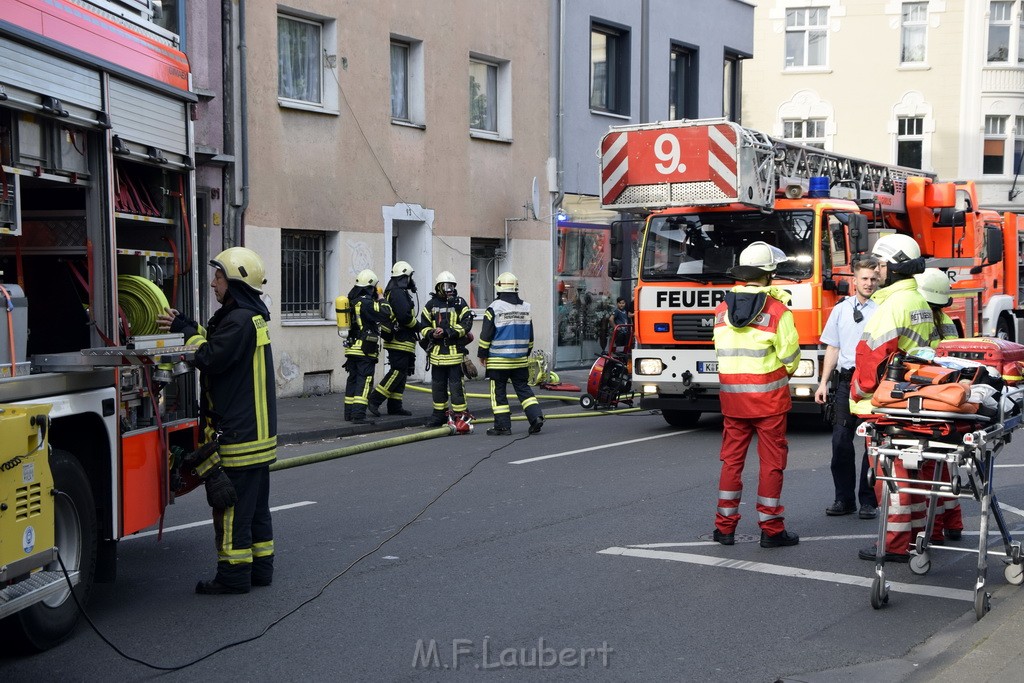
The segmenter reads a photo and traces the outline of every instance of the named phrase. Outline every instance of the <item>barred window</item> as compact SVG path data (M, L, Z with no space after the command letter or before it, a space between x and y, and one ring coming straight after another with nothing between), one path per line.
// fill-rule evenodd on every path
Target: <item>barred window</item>
M283 320L326 319L329 313L325 295L325 237L323 232L309 232L290 230L281 230L282 283L281 306L281 315Z

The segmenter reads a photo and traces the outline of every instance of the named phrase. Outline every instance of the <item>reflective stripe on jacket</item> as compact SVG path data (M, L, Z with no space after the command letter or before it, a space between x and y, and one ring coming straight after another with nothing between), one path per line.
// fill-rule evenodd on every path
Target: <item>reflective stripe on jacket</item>
M718 361L722 413L731 417L754 418L788 412L792 403L788 386L790 377L797 369L800 357L798 335L793 317L786 304L790 296L778 287L749 285L740 285L730 291L749 302L751 297L764 296L760 311L754 311L747 325L735 326L731 320L728 299L720 303L715 312L714 342Z
M499 299L495 300L485 313L480 336L478 351L478 357L487 359L487 368L499 370L527 367L529 363L529 355L533 346L533 329L530 304L524 302L516 296L516 303L499 295Z
M917 346L929 347L936 332L932 311L928 303L918 291L915 279L910 276L878 291L872 297L880 306L867 322L863 335L856 352L855 372L851 381L851 412L860 415L868 414L872 411L871 398L885 370L885 364L890 355L898 350L907 351Z
M438 297L435 293L422 310L419 321L419 334L422 339L429 344L429 364L434 365L455 365L463 363L464 349L468 341L467 336L471 331L473 319L473 312L462 297L456 297L450 302ZM435 338L432 333L436 329L441 329L445 333L439 338Z
M391 338L386 338L382 346L386 349L415 353L415 346L418 335L416 313L412 298L407 289L400 287L393 287L390 282L385 292L385 298L391 309L392 323L395 330Z
M352 324L350 332L350 342L346 347L344 353L345 357L364 357L377 360L381 344L380 337L380 324L390 324L391 316L390 308L387 304L367 296L363 296L356 299L352 305Z

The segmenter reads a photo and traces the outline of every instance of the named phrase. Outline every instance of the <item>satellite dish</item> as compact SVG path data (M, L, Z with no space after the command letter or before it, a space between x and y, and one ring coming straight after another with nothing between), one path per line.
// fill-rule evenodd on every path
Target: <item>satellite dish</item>
M540 202L538 180L536 176L532 179L531 200L530 209L534 220L539 220Z

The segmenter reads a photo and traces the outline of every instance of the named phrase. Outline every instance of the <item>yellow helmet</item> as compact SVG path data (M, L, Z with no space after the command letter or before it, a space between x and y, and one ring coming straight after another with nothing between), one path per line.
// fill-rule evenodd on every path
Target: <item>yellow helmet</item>
M243 247L231 247L219 253L215 258L211 259L210 264L224 272L227 279L243 283L258 293L262 293L262 286L266 283L265 274L265 267L260 256L250 249Z
M500 274L495 283L495 291L498 293L511 293L518 292L519 288L518 278L512 273L507 271Z
M371 269L364 269L358 273L355 282L356 286L361 287L375 287L379 280L377 276Z

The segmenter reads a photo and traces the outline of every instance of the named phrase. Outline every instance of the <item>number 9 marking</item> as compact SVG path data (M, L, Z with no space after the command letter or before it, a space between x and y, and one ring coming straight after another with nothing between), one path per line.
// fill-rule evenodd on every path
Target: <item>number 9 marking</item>
M656 163L655 168L658 172L664 175L668 175L678 171L682 173L686 171L686 165L680 162L681 151L678 139L672 133L664 133L656 139L654 146L654 154L662 163Z

